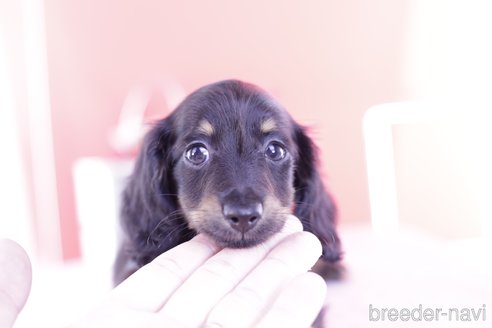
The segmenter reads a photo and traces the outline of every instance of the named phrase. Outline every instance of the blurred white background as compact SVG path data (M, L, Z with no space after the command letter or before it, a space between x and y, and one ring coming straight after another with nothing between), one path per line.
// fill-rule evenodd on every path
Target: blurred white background
M312 126L312 133L321 150L321 162L325 180L337 200L346 243L348 264L359 270L376 269L371 263L392 266L383 255L364 263L364 243L355 238L363 230L368 243L379 243L367 237L378 231L385 249L395 245L395 237L409 226L421 232L399 239L400 251L408 252L413 241L428 235L432 247L419 253L433 275L446 276L450 263L475 263L455 278L462 283L472 280L477 287L489 277L490 260L482 252L490 244L491 208L490 137L492 70L492 4L488 1L471 0L363 1L261 1L235 2L151 1L121 0L70 2L50 0L0 0L0 203L0 236L15 239L27 249L34 263L33 293L18 326L63 325L82 313L110 288L110 273L117 236L118 193L134 158L143 124L166 115L185 94L206 83L227 78L245 79L268 89L303 124ZM490 288L483 294L459 292L455 299L475 299L481 304L490 300ZM357 294L364 286L361 279L347 287L339 286L342 296L351 287ZM448 253L448 262L432 262L427 256ZM443 292L427 287L426 298ZM362 125L372 131L368 136ZM353 277L363 277L357 270Z

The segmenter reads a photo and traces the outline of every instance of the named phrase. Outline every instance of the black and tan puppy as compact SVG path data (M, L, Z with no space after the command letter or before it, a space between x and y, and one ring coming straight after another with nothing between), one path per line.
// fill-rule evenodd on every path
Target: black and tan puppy
M122 218L123 242L116 261L114 280L119 283L137 269L171 248L190 239L198 233L206 234L225 247L240 248L253 246L262 243L282 228L287 213L294 213L302 222L304 229L313 233L320 239L323 249L322 260L332 264L340 259L340 244L335 228L335 208L332 200L325 190L316 166L316 148L303 130L275 100L257 86L234 80L228 80L202 87L187 97L172 114L157 123L147 135L140 154L123 196Z

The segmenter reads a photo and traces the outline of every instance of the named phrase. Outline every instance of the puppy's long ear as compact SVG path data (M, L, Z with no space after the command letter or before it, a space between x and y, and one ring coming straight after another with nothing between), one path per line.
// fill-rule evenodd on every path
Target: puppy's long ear
M121 224L123 235L123 243L118 255L115 266L115 280L118 280L119 271L123 271L128 262L134 262L138 267L144 265L163 252L182 242L183 235L190 233L179 210L176 192L176 185L173 175L173 160L171 154L172 147L175 141L175 135L170 118L158 122L146 136L132 174L123 193L121 211Z
M335 229L336 211L335 205L331 197L326 191L317 168L317 151L316 147L312 141L306 134L302 127L296 125L294 139L297 144L298 152L295 170L294 184L295 190L295 214L302 222L305 230L309 231L316 235L321 242L323 248L322 259L332 262L338 261L341 257L340 241Z

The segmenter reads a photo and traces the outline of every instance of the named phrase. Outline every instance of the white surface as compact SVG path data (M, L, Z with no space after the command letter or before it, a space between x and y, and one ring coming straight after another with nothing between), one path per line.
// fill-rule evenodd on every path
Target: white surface
M75 164L73 170L76 203L80 237L82 258L90 267L100 268L105 271L111 271L118 246L119 214L121 193L127 178L131 173L133 166L133 160L111 160L93 157L79 159Z
M35 210L37 247L36 253L43 258L56 261L62 260L62 246L60 226L56 168L55 164L54 145L47 55L44 6L45 2L41 0L22 0L23 43L25 56L28 119L30 155L31 159L33 196Z
M368 317L369 305L388 308L415 307L421 304L425 307L444 308L478 308L486 304L488 312L492 311L492 265L488 251L491 246L480 240L472 240L459 242L446 242L433 239L423 234L405 228L392 238L382 238L372 233L370 227L341 228L345 251L345 263L348 270L348 278L341 282L329 283L327 300L328 310L328 323L330 327L403 327L403 322L369 322ZM62 266L36 267L34 273L33 290L26 308L19 319L16 327L63 327L82 315L99 302L106 294L110 287L105 283L110 273L90 267L85 263L80 262ZM404 327L464 327L463 323L441 321L428 323L418 322L406 322ZM487 321L470 322L466 327L489 327L492 316L489 312Z
M345 281L328 284L328 327L490 327L492 307L492 262L489 252L492 246L483 239L454 242L437 240L418 232L403 228L395 235L386 239L373 234L368 227L342 229L341 234L345 248L345 261L349 274ZM480 309L485 303L487 312L487 321L467 322L446 321L444 316L439 322L399 321L395 322L385 321L369 321L369 304L381 308L415 308L421 304L425 308L441 308L446 311L450 308L469 308Z
M102 299L112 287L112 270L117 250L119 218L120 195L126 179L131 172L133 165L133 160L112 160L100 158L82 158L75 163L73 171L77 209L80 230L81 252L81 260L70 262L65 264L47 261L33 261L33 278L31 294L25 308L17 322L16 327L64 327L86 313Z
M75 263L43 265L33 264L33 277L31 293L27 303L17 320L15 327L65 327L86 313L105 297L111 286L109 283L111 275L109 271L98 270L82 262L73 262Z
M16 117L13 85L8 67L2 35L0 35L0 149L2 149L2 158L0 162L0 199L2 200L0 204L0 237L13 239L25 247L28 252L32 252L34 235L31 223L31 209L29 205L26 179L25 174L25 167L22 160L21 143L16 127L18 123ZM15 224L11 223L15 217Z
M399 216L396 181L393 130L398 124L411 124L417 122L424 122L437 125L449 123L451 121L462 122L467 132L464 142L468 146L470 154L476 159L478 169L475 173L481 182L479 188L482 235L492 237L492 231L492 186L492 174L490 168L492 164L492 155L490 144L492 140L490 105L476 100L454 100L437 101L391 103L374 106L367 111L363 119L363 128L365 145L370 205L372 225L375 232L379 234L388 236L396 233L399 223Z
M369 195L372 225L377 234L388 235L394 234L398 228L398 210L395 168L394 146L392 129L397 124L424 121L436 121L445 119L447 113L444 106L428 103L406 102L408 103L393 103L378 105L368 109L363 118L363 126L369 187Z

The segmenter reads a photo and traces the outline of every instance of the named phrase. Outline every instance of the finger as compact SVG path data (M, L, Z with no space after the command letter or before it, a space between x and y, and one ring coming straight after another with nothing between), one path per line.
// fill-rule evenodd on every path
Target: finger
M201 326L211 309L220 299L237 285L268 253L271 249L287 236L302 230L302 226L297 218L291 216L287 221L282 231L271 238L261 245L246 249L224 249L218 253L193 273L190 277L175 293L166 304L161 313L163 318L171 318L165 320L173 320L180 323L184 326L191 326L189 327Z
M133 311L124 306L120 306L115 304L103 304L84 316L74 323L70 324L69 328L98 328L115 327L122 328L126 327L130 328L141 327L153 327L155 316L155 314L147 311Z
M23 307L28 297L31 285L31 266L29 258L23 248L13 241L6 239L1 239L0 244L0 327L8 327L12 326L18 314Z
M276 299L271 307L255 326L261 328L279 327L288 328L310 327L315 320L323 305L326 295L326 282L318 275L312 272L308 272L294 278L281 292Z
M140 269L113 290L108 301L111 303L116 303L137 310L150 311L154 312L160 309L170 296L194 270L219 251L219 247L207 237L199 234L198 236L187 242L177 246L159 256L150 263Z
M276 247L268 255L234 290L222 299L214 308L207 319L207 323L225 327L251 327L272 301L280 288L294 277L309 270L314 264L321 254L321 245L315 236L307 232L299 232L286 238Z

